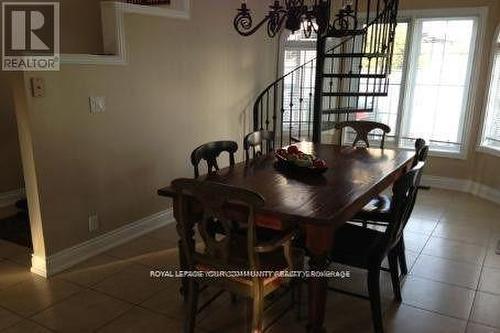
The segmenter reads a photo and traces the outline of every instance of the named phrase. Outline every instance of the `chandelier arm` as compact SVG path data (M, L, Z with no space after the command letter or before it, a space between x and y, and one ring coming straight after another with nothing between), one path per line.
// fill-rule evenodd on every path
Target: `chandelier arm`
M267 30L268 36L272 38L276 36L276 35L281 29L282 28L286 18L287 18L287 12L283 10L283 11L278 12L277 17L278 15L278 19L273 26L273 23L271 19L269 19ZM279 15L282 14L284 15Z
M252 28L252 20L250 16L248 15L240 14L235 17L233 24L235 29L240 35L247 37L253 34L263 26L266 22L270 20L271 16L269 14L262 19L259 23Z

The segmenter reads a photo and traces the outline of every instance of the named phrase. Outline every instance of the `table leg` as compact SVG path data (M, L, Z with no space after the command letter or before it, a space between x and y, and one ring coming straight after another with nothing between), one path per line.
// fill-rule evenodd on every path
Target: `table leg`
M310 255L310 260L309 262L310 270L318 272L327 270L329 265L328 255L332 248L333 244L333 231L331 226L311 226L306 228L306 247ZM309 333L327 333L324 325L325 311L328 292L328 278L324 277L309 278L308 285L308 324L307 328Z
M187 270L187 264L186 259L184 255L183 248L182 240L179 240L178 243L179 258L179 262L180 270L182 271ZM180 293L184 298L185 301L186 299L188 284L188 280L186 277L182 277L184 278L181 278L181 286L179 291Z
M308 282L308 289L309 293L308 300L308 333L326 333L326 330L324 326L325 311L328 289L328 278L310 278ZM328 265L328 261L326 255L312 255L310 261L310 271L323 271L327 269Z
M189 218L184 219L185 226L181 223L182 219L180 217L182 208L180 203L178 199L174 199L174 216L176 220L176 230L178 234L179 238L178 244L179 258L179 265L181 271L185 271L189 270L189 266L188 261L185 254L187 248L194 248L195 244L194 237L194 223L192 222L193 216L189 216ZM182 277L181 280L180 294L183 296L185 301L187 300L187 294L189 283L189 279L186 277Z

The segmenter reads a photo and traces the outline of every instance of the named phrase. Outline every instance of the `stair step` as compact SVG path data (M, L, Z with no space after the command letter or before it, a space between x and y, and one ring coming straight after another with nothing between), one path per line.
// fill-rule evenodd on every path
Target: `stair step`
M389 55L385 53L332 53L330 54L328 53L324 55L327 58L385 58Z
M326 38L335 38L351 36L355 36L362 35L367 33L366 29L357 29L353 30L333 30L327 33Z
M352 108L346 108L328 109L322 110L322 113L325 114L344 114L363 113L369 113L373 112L373 108L354 108L350 107Z
M322 96L327 97L385 97L389 94L387 93L383 93L379 92L375 93L371 92L324 92L323 91Z
M368 78L383 79L387 78L387 75L383 74L356 74L352 73L354 74L323 74L323 77L330 78Z
M334 129L336 124L338 123L336 122L329 121L325 122L322 122L322 131L328 131Z

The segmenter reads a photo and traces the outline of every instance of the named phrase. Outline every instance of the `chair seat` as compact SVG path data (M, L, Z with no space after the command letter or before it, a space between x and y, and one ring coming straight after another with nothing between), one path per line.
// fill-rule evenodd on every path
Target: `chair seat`
M246 235L242 234L236 237L230 246L230 255L227 261L222 261L216 262L212 259L206 260L205 256L201 253L197 253L195 256L197 262L196 269L203 271L248 271L249 267L248 250L246 245L247 243ZM283 254L283 250L281 248L274 251L266 253L261 253L259 257L260 271L282 271L287 270L289 266ZM257 238L261 242L269 241L280 237L282 234L268 230L257 229ZM304 252L300 249L296 248L292 248L292 259L294 267L299 270L303 268L304 256ZM244 276L246 277L235 277L229 279L245 284L252 285L252 277ZM279 278L272 277L264 278L264 285L274 282Z
M335 235L334 246L329 258L334 262L362 268L368 268L368 264L373 258L379 254L378 247L385 233L372 229L350 224L346 224L338 229Z
M360 212L358 212L354 218L354 220L373 221L381 222L390 221L390 218L392 198L386 195L378 195L377 197L371 200L369 204L364 207Z

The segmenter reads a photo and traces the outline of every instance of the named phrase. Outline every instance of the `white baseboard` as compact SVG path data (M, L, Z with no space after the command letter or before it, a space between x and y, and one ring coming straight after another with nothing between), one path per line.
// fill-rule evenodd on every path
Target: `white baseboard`
M14 205L17 201L25 197L25 190L23 189L19 189L17 190L11 191L3 193L0 193L0 208L6 207Z
M490 201L500 204L500 190L493 188L487 186L479 183L473 182L471 182L471 189L470 193L477 196Z
M31 272L46 277L52 276L90 258L143 235L174 222L173 209L168 209L135 222L131 223L112 231L77 245L54 254L46 258L32 256L32 263Z
M500 190L482 184L471 180L461 179L428 175L424 175L422 182L423 185L432 187L437 188L458 191L468 193L496 203L500 205Z

